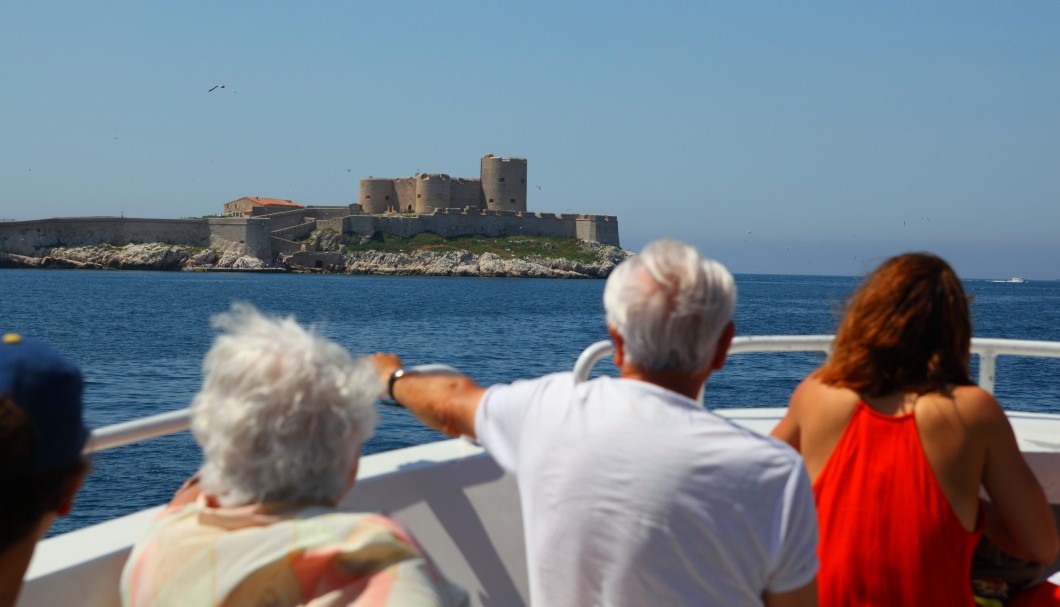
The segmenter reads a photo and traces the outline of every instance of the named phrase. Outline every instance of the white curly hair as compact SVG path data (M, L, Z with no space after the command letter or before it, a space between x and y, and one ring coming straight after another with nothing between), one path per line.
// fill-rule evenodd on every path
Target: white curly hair
M211 323L221 330L204 360L204 383L192 403L192 432L204 451L203 490L216 496L223 507L277 501L324 505L336 503L347 489L363 443L371 436L377 419L373 401L382 388L374 365L367 359L354 360L342 346L300 326L293 318L266 317L249 304L235 303L229 312L216 315Z
M702 256L692 247L679 241L666 239L652 242L639 254L626 259L609 276L604 292L604 304L608 324L623 338L625 355L632 364L643 370L696 372L712 361L720 335L733 317L736 301L736 286L733 276L722 264Z

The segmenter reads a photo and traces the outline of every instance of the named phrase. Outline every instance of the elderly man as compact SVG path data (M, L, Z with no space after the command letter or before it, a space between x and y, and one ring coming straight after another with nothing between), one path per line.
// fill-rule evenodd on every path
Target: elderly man
M0 607L6 607L16 602L24 575L37 543L57 516L66 515L71 511L74 497L88 468L81 455L88 433L82 421L82 378L78 368L48 345L8 332L0 338L0 507Z
M389 382L390 395L428 425L450 434L476 436L500 465L517 476L523 511L532 603L547 606L618 605L816 605L817 529L811 489L799 456L786 446L737 426L705 409L696 398L709 375L723 366L734 329L735 284L731 274L720 264L700 257L693 248L675 241L658 241L617 267L605 286L604 301L620 379L602 377L578 385L569 372L483 389L464 376L406 373L395 355L375 355L377 366Z

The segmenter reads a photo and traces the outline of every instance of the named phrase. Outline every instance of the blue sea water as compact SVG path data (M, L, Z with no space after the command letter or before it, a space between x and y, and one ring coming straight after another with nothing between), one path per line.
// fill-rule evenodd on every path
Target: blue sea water
M582 348L606 337L601 299L604 282L522 279L441 278L287 274L180 273L0 270L0 332L15 331L50 342L82 367L86 380L86 421L93 428L188 406L201 380L201 362L213 336L208 319L235 301L248 301L270 313L296 316L359 355L383 350L399 353L408 365L439 362L458 367L483 385L569 369ZM98 454L73 514L53 525L52 534L68 531L163 502L200 465L200 452L188 432ZM834 333L837 309L858 281L850 277L738 275L737 334L741 335ZM976 336L1060 341L1060 281L1005 284L974 280L964 283L971 296ZM711 378L707 401L711 407L783 406L798 381L822 361L819 354L790 353L732 356L725 369ZM997 394L1009 408L1060 413L1060 359L999 360ZM380 425L365 450L371 453L442 439L442 435L422 427L404 410L382 407ZM607 362L601 372L614 372Z

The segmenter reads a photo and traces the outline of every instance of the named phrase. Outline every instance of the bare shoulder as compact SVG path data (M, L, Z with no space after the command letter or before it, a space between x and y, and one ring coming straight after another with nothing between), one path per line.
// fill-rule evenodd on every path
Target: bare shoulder
M839 420L845 420L853 409L858 400L858 395L851 390L827 385L819 379L816 371L802 381L793 392L784 418L773 434L799 448L797 436L808 427L812 428L833 425Z
M799 384L792 395L789 407L798 410L809 408L814 410L815 415L827 410L844 409L851 407L859 401L859 395L852 390L833 386L823 383L816 372L810 375Z
M997 399L990 393L977 386L958 386L953 389L952 396L956 408L960 414L969 423L973 425L992 425L998 423L1008 423L1003 409Z
M811 480L815 480L841 436L860 398L853 390L832 386L823 382L815 372L802 381L792 395L786 415L772 432L773 436L787 442L801 453Z
M1002 407L993 395L977 386L956 386L948 394L936 393L926 396L935 406L923 408L920 418L924 424L922 430L934 429L948 435L958 428L969 438L975 439L975 444L987 445L1000 433L1007 433L1011 432L1008 420Z

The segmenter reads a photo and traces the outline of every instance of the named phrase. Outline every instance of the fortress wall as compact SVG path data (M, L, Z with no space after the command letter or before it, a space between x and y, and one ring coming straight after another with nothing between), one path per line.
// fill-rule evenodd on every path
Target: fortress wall
M419 174L416 183L416 199L413 208L416 213L427 214L431 213L438 209L443 209L449 206L451 191L451 181L448 175L442 174Z
M397 204L394 205L394 210L401 212L408 210L410 207L415 210L416 198L416 177L404 177L393 180L397 199Z
M21 255L34 255L41 249L64 246L79 246L105 244L120 246L129 244L157 242L201 246L209 246L211 231L208 223L216 220L196 219L153 219L98 217L82 217L78 218L56 218L40 220L13 222L3 222L0 226L0 250Z
M526 235L562 238L581 238L618 246L617 218L609 216L583 216L582 220L571 216L566 219L560 219L551 214L519 214L512 212L467 213L456 209L437 210L433 215L409 216L350 216L343 219L342 232L363 235L370 235L377 231L404 238L410 238L421 232L432 232L446 238L473 235L493 237Z
M345 216L331 219L318 219L316 222L317 229L328 229L340 233L347 231L345 228ZM363 216L362 214L357 216Z
M379 178L360 179L359 192L359 203L368 214L381 214L386 212L389 207L396 207L398 203L395 187L395 180Z
M252 206L247 217L260 217L274 214L278 212L290 212L286 210L280 211L276 209L286 209L287 207Z
M212 218L205 221L209 222L209 244L215 247L240 250L247 254L269 261L273 258L271 246L271 230L272 224L269 219L253 218Z
M274 236L270 238L271 248L274 254L292 254L301 251L301 245L302 244Z
M299 224L289 227L277 230L272 230L271 236L289 240L297 240L308 236L313 230L317 228L318 220L310 219L304 223Z
M576 237L583 240L593 241L615 246L620 246L618 224L617 217L611 216L600 216L592 215L574 220L576 224Z
M294 254L286 261L291 265L306 268L313 268L324 269L332 271L343 271L345 268L344 263L344 259L341 253L308 251L302 251Z
M487 209L492 210L527 211L527 160L522 158L499 158L487 153L481 160L481 182Z
M307 207L306 212L307 217L311 217L320 220L333 219L340 218L351 213L352 211L351 207L355 206L360 210L360 205L354 204L355 205L332 206L315 206Z
M35 255L42 249L64 246L83 246L105 244L119 246L142 243L168 243L192 246L234 248L263 259L271 259L270 230L271 221L264 219L233 218L185 219L154 219L99 217L58 218L0 224L0 250L21 255Z
M260 218L271 220L272 224L272 230L275 231L299 225L305 222L307 213L306 209L298 209L271 213Z
M377 216L365 215L360 216L348 216L343 218L341 227L337 229L340 233L347 234L355 234L365 236L369 236L376 231L375 225ZM325 225L330 228L330 223Z
M466 179L460 178L451 180L450 198L448 208L462 209L468 207L479 209L484 209L481 179Z

